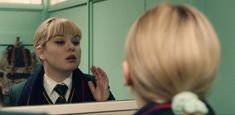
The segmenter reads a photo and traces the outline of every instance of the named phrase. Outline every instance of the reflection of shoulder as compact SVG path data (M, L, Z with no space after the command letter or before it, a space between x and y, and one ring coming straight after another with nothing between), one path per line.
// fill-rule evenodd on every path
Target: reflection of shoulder
M88 74L84 74L85 77L84 77L87 81L91 81L95 82L95 76Z
M16 105L18 102L22 92L24 86L26 82L27 81L23 81L17 84L12 85L10 88L9 94L10 100L10 104L12 105Z
M87 81L92 81L94 84L96 80L95 81L95 76L88 74L84 73L78 68L73 71L73 76L79 76L80 78L75 77L76 81L77 80L81 79Z
M17 92L15 93L20 94L26 82L27 81L22 81L22 82L12 85L11 89L12 87L12 91Z

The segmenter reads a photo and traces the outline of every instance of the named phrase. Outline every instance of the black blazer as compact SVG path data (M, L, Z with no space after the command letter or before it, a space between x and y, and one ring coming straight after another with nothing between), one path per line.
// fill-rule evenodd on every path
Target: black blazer
M136 115L175 115L173 111L172 112L171 103L172 102L160 104L153 102L148 102L146 105L141 108L135 113L133 114ZM208 113L205 115L215 115L215 112L214 111L209 104L205 101L204 101L208 109Z
M49 104L53 104L45 91L44 87L43 86L43 81L44 69L42 65L40 65L27 80L27 81L19 83L11 88L9 94L9 101L8 105L16 106L27 105L36 105ZM92 94L88 85L88 81L92 81L95 85L96 83L94 76L82 73L78 68L73 71L72 86L72 88L71 93L68 100L68 103L90 102L95 101L95 100ZM110 91L110 95L108 99L109 100L116 100Z

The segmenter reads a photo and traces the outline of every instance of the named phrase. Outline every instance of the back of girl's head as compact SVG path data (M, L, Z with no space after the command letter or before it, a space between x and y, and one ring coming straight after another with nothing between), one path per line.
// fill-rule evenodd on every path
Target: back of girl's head
M81 32L78 26L72 21L68 19L62 18L60 18L52 17L43 22L37 29L34 36L34 45L35 49L39 46L43 48L47 41L48 41L56 36L61 35L74 35L72 36L78 35L76 36L81 37Z
M149 10L135 22L129 32L125 46L125 57L130 69L130 74L132 78L133 82L132 88L137 95L146 101L151 100L151 101L159 99L170 100L177 94L184 91L189 91L197 94L200 98L204 98L211 86L215 78L220 58L220 47L218 39L212 26L204 15L190 5L173 5L169 3L163 3Z

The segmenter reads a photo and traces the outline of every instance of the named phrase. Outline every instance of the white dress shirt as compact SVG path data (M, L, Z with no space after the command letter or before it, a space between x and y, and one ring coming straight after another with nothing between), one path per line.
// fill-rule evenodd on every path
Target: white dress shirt
M54 104L59 96L59 94L55 91L54 90L55 86L58 84L64 84L68 86L68 89L65 95L65 99L68 101L69 96L72 88L72 72L65 80L61 82L57 82L52 79L45 74L44 73L43 81L43 85L47 94L52 102L53 102Z

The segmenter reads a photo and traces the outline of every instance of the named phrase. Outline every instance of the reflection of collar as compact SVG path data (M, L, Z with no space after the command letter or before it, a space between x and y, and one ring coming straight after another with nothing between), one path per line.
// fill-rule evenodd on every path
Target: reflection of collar
M64 81L60 82L57 82L52 79L49 77L44 73L43 81L43 85L45 89L46 92L50 98L53 97L53 93L55 93L54 91L54 87L58 84L66 84L68 87L68 91L67 91L65 96L67 100L71 91L72 85L72 72Z
M46 92L44 90L43 92L43 96L48 104L53 104L53 103L49 97L48 96ZM67 103L72 103L72 101L74 97L75 89L73 88L72 92L69 97L69 101L68 99Z

